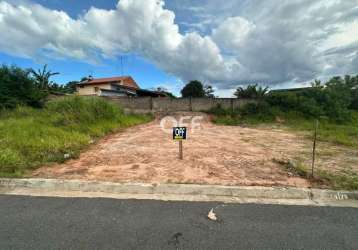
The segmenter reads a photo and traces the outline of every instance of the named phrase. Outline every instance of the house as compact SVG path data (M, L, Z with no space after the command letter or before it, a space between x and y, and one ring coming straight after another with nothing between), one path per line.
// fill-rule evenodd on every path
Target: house
M81 82L77 84L76 89L78 94L88 96L88 95L109 96L137 96L137 92L140 88L133 78L129 76L120 76L122 77L100 78L94 79L90 77L85 81Z
M79 95L88 96L92 95L103 96L114 96L118 97L125 96L136 97L140 96L140 97L144 96L157 97L163 97L167 96L163 93L158 91L153 91L149 90L141 89L134 79L130 76L119 76L121 77L101 78L94 79L90 77L85 81L78 83L76 87L76 90Z

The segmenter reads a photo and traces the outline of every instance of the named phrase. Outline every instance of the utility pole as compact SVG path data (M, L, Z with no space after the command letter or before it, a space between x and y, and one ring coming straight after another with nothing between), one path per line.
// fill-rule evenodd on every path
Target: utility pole
M121 76L123 76L123 56L120 56L121 72Z

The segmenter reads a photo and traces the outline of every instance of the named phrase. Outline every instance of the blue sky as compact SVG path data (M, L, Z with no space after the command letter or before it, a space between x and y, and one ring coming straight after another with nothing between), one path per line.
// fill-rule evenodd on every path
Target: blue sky
M25 67L40 68L47 63L50 69L62 73L53 80L62 83L79 79L90 74L96 77L109 77L123 74L133 76L142 88L164 87L178 95L183 83L196 79L213 86L218 96L231 96L236 87L256 82L273 88L305 86L314 79L326 79L333 75L358 74L358 0L343 1L331 0L273 0L269 1L257 0L227 0L218 4L217 0L103 0L0 0L0 62Z
M48 68L52 70L60 73L60 75L53 77L53 80L63 85L69 81L78 80L85 76L92 75L95 77L109 77L122 75L132 75L142 88L152 88L162 86L174 86L173 90L179 94L178 90L182 84L178 78L159 69L149 61L142 57L132 54L124 54L115 58L107 60L102 60L100 65L89 64L85 62L68 58L62 59L24 58L0 52L0 63L11 64L26 68L42 68L44 64L48 64ZM93 6L102 9L114 9L117 3L115 0L84 0L78 1L74 4L74 0L39 0L31 2L40 4L51 9L66 11L73 19L77 17Z
M56 59L52 60L48 59L37 60L18 57L9 55L4 53L0 53L0 62L10 65L14 64L24 68L33 68L35 69L42 68L44 64L47 64L49 69L56 72L60 72L60 75L54 76L52 80L61 84L64 84L70 81L79 80L85 76L92 75L95 77L107 77L116 76L125 75L131 75L139 83L142 88L152 88L162 86L172 86L181 85L181 81L173 75L166 74L166 73L156 67L144 58L132 54L124 55L122 57L122 64L120 58L121 57L108 60L103 60L100 65L94 65L71 59Z

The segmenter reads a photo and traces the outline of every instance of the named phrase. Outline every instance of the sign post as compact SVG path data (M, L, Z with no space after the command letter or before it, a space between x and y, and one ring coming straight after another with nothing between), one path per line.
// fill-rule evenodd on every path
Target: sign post
M182 140L180 140L179 143L179 159L181 159L182 161L183 157L183 149Z
M315 159L316 152L316 148L317 132L319 124L318 118L317 120L316 118L315 123L314 133L313 142L312 158L311 175L312 179L314 176Z
M178 140L179 142L179 159L183 159L183 145L182 141L185 140L186 140L186 127L173 127L173 140Z

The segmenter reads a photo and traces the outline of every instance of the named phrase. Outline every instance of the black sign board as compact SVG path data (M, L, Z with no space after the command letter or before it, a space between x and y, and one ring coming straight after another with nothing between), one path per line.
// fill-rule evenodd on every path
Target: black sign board
M173 140L186 140L186 127L173 127Z

